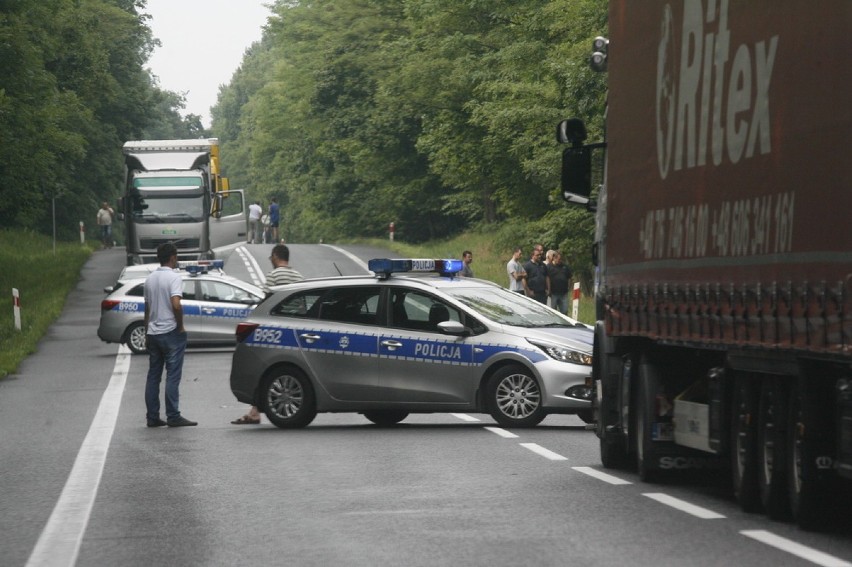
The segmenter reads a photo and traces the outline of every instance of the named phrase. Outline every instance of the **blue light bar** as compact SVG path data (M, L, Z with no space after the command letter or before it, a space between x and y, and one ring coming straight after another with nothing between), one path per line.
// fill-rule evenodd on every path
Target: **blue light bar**
M463 266L462 260L454 259L373 259L368 261L368 269L379 275L388 276L393 273L425 272L434 273L450 276L454 275L462 270Z
M208 272L212 269L223 270L224 266L224 260L219 259L215 260L183 261L178 261L178 268L184 270L190 274L195 275Z

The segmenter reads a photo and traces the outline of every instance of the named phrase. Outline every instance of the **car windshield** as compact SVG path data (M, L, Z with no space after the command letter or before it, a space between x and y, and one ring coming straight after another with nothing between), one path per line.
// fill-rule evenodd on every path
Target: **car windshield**
M558 313L535 301L514 292L495 287L496 288L453 288L445 290L448 294L476 312L496 323L522 327L572 327L579 324L571 319Z

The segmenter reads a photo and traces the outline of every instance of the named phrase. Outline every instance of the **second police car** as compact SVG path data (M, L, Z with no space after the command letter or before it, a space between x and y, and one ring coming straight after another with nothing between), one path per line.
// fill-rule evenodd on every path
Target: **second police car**
M587 422L592 420L591 399L592 329L524 296L483 280L454 277L461 268L460 260L375 260L368 263L375 276L340 277L305 281L284 286L266 299L238 327L230 378L231 390L239 401L258 406L273 424L284 429L307 426L318 412L358 412L377 425L394 425L411 413L456 412L488 412L499 424L510 427L533 427L549 414L577 414ZM438 271L429 278L411 272Z
M183 280L182 306L188 345L234 345L234 331L238 323L246 317L265 295L262 289L221 272L224 263L221 259L195 262L180 262L179 267ZM105 342L127 344L131 351L137 354L146 352L146 335L143 323L145 306L144 295L145 274L157 268L156 264L139 266L140 276L123 272L114 287L105 288L109 295L101 301L101 314L98 335Z

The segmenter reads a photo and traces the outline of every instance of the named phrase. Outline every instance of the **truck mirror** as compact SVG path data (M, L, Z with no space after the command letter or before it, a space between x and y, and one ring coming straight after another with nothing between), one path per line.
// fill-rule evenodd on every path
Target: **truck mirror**
M561 184L564 199L570 203L588 204L591 193L591 148L584 146L579 147L569 147L564 150L562 156L562 169Z

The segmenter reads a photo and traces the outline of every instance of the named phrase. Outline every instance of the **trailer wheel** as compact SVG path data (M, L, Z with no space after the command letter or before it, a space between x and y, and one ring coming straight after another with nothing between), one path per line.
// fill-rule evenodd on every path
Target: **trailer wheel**
M635 455L637 471L641 480L647 482L654 482L659 475L659 470L654 466L655 458L655 450L652 438L653 420L656 404L656 396L659 380L656 367L644 356L639 366L637 393L634 399L635 417L636 450Z
M823 528L832 518L830 500L832 494L837 494L834 474L831 468L834 435L832 424L833 412L825 410L833 407L829 388L814 386L807 387L801 377L791 391L788 428L789 453L787 474L791 513L802 529L815 530Z
M740 506L746 512L760 512L761 502L758 480L757 421L759 405L759 381L739 376L734 385L730 434L732 481L735 495Z
M597 410L597 433L599 438L601 463L606 469L626 468L630 460L627 448L626 432L629 428L621 424L620 409L620 394L624 389L624 381L628 379L632 366L629 357L625 360L616 355L599 355L597 352L599 340L595 341L596 354L593 359L593 364L601 364L599 368L594 371L595 376L600 376L600 386L603 391Z
M771 519L787 519L789 515L789 501L787 497L786 474L786 444L785 425L786 419L785 390L779 377L765 377L762 382L759 406L757 451L758 455L758 482L762 506Z

